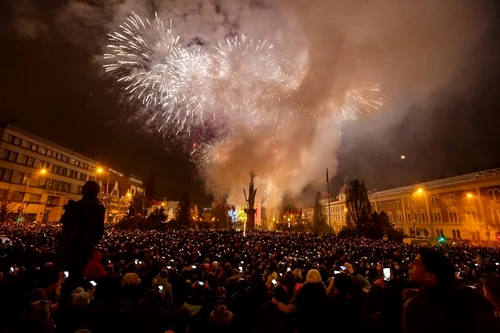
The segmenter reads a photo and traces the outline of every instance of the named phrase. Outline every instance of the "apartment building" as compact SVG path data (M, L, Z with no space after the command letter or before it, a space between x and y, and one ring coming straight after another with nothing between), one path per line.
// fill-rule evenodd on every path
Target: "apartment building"
M0 126L0 200L3 206L7 211L7 220L28 221L58 221L63 213L63 206L70 199L77 200L81 198L81 188L86 181L96 179L96 170L98 162L80 154L42 138L16 126L9 124Z

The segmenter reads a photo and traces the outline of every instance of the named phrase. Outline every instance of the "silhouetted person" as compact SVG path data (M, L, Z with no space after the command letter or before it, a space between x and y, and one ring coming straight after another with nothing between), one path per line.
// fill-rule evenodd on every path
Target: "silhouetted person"
M71 200L64 206L65 211L60 222L63 226L59 241L59 246L57 254L59 267L59 271L68 271L68 277L62 286L60 301L63 306L66 304L72 291L80 285L84 278L84 271L88 262L91 258L96 244L102 239L104 232L104 223L105 209L102 203L97 198L100 189L98 183L94 181L89 181L84 184L81 191L82 199L76 202Z

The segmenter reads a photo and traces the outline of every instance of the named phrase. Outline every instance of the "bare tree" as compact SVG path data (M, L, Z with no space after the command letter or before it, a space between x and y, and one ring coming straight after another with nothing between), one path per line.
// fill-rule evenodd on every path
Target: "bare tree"
M347 225L351 228L355 228L362 233L368 226L371 222L371 218L372 210L371 205L368 198L368 193L364 182L356 179L350 182L349 186L346 192L346 206L348 211L347 214Z
M15 211L15 203L12 199L12 192L6 191L7 190L1 192L0 195L0 222L6 222L6 217L7 219L8 214L16 212Z
M315 201L313 219L312 217L311 225L312 231L317 235L324 233L327 229L327 223L326 219L321 203L321 193L318 191L316 194Z

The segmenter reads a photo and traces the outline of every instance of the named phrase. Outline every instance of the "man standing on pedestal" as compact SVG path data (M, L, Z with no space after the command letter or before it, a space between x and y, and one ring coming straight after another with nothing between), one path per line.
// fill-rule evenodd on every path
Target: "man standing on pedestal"
M67 279L62 285L60 301L63 306L68 302L70 295L74 289L80 286L84 278L84 271L88 262L91 258L97 243L102 239L104 232L104 224L105 210L104 206L97 197L100 190L98 183L94 181L89 181L84 184L81 191L82 199L76 202L70 200L64 207L65 211L60 222L63 226L59 241L59 245L57 253L57 260L60 271L64 271L68 273Z

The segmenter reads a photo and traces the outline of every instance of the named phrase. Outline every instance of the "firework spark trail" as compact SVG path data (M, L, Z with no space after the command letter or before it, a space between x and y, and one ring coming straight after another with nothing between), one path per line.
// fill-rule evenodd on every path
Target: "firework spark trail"
M258 100L262 98L266 80L272 80L274 71L276 71L277 65L272 54L273 45L266 40L261 41L257 41L250 39L243 35L232 39L228 39L213 48L212 59L212 68L208 95L212 96L211 100L214 107L229 112L238 118L249 119L248 115L255 117L259 120L265 115L268 110L258 107Z
M109 35L111 52L103 56L109 62L104 65L105 71L113 75L131 99L137 99L147 108L155 109L150 120L161 122L160 131L165 127L174 128L177 135L183 132L190 133L192 127L209 119L224 115L228 122L258 126L273 123L277 125L290 121L295 121L296 114L306 114L318 120L318 126L324 126L323 118L330 119L329 124L335 124L344 119L356 119L361 113L375 111L382 105L383 99L376 84L366 86L347 88L342 95L337 91L332 92L330 97L319 108L303 110L294 98L295 94L300 88L307 71L305 64L295 64L276 56L275 46L267 40L254 40L243 35L223 41L209 48L185 47L172 30L172 21L167 29L162 21L155 13L155 19L152 23L132 12L119 29Z
M173 35L170 28L165 30L163 22L157 16L154 24L132 12L125 22L119 26L120 30L108 35L110 43L107 47L112 51L104 55L104 59L110 60L104 67L106 72L111 73L117 78L117 82L125 85L124 90L133 98L139 99L147 106L154 104L161 95L173 88L168 86L169 82L163 79L164 67L176 60L175 56L180 49L179 38Z

